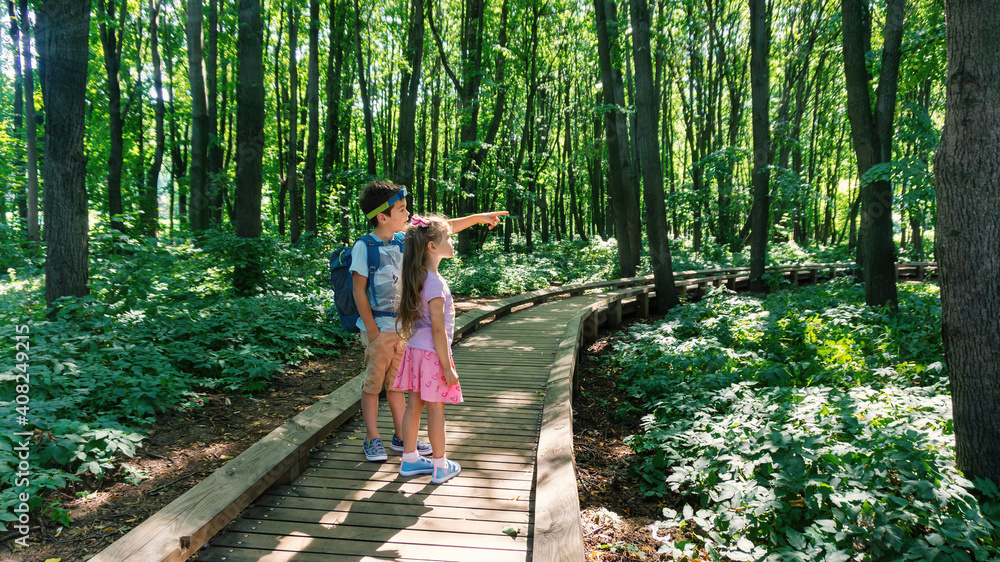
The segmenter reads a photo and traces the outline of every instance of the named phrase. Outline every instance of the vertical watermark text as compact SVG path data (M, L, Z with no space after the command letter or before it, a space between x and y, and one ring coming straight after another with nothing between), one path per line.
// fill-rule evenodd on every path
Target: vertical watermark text
M30 461L32 426L30 411L30 326L26 324L15 325L14 345L15 387L14 410L10 415L14 416L17 425L22 431L13 431L14 453L18 462L14 482L15 493L20 488L13 510L18 519L14 529L19 535L14 542L27 548L30 531L30 493L27 491L32 473Z

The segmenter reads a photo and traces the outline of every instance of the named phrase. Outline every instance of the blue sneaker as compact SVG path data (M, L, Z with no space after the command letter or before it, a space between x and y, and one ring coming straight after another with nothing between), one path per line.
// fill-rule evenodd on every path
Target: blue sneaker
M400 476L412 476L426 474L431 474L434 470L432 461L424 457L419 457L417 461L411 462L402 461L399 472Z
M418 439L416 450L421 456L426 456L431 455L433 450L430 444ZM404 443L394 432L390 445L391 450L399 452L404 452Z
M366 458L369 461L385 461L388 457L382 441L380 438L374 438L370 441L364 440L363 447Z
M434 467L432 475L431 482L437 484L443 483L458 475L461 471L460 465L456 462L448 460L445 467ZM433 465L432 461L430 464Z

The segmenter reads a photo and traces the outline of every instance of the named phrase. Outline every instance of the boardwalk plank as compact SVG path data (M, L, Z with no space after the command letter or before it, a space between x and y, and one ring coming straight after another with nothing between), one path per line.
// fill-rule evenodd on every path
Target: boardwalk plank
M289 498L267 494L259 499L244 515L249 518L267 517L273 519L281 519L283 509L310 510L318 513L317 517L327 513L343 512L377 514L381 515L418 516L443 519L462 520L467 519L505 523L516 525L526 525L530 519L524 510L501 510L460 508L412 503L364 501L335 501L304 497Z
M453 562L482 562L487 559L491 562L525 561L527 552L511 550L490 550L471 547L444 547L438 544L429 545L390 541L379 542L351 541L341 541L296 535L251 535L224 533L213 544L238 548L251 548L271 551L275 550L310 554L367 556L392 559L411 558L427 560L447 560ZM297 556L292 559L297 561L301 559Z

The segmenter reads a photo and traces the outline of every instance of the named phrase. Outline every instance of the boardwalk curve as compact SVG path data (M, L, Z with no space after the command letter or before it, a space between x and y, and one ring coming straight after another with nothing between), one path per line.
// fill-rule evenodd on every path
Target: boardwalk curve
M594 337L599 324L617 325L626 313L648 314L651 298L651 276L542 290L506 299L457 318L455 358L467 402L447 408L449 457L463 463L463 473L443 486L432 485L427 477L399 478L397 453L385 463L366 463L359 450L364 431L359 419L344 425L360 408L360 376L283 425L96 556L92 561L134 561L185 560L197 551L199 560L476 560L584 560L572 443L572 404L575 360L584 337ZM747 270L736 269L676 273L677 290L690 296L714 286L739 287L746 284ZM845 273L853 264L809 264L772 270L800 283ZM922 278L935 264L901 264L900 275ZM388 412L383 412L381 432L392 434ZM221 535L211 538L243 511Z

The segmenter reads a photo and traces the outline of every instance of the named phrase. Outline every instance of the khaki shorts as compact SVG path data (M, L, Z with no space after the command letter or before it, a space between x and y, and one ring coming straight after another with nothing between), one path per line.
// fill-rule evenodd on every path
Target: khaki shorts
M383 332L372 342L368 341L367 332L361 330L360 335L362 344L364 348L365 376L362 391L369 394L378 394L384 388L388 391L402 391L393 386L403 354L404 343L398 334L394 332Z

